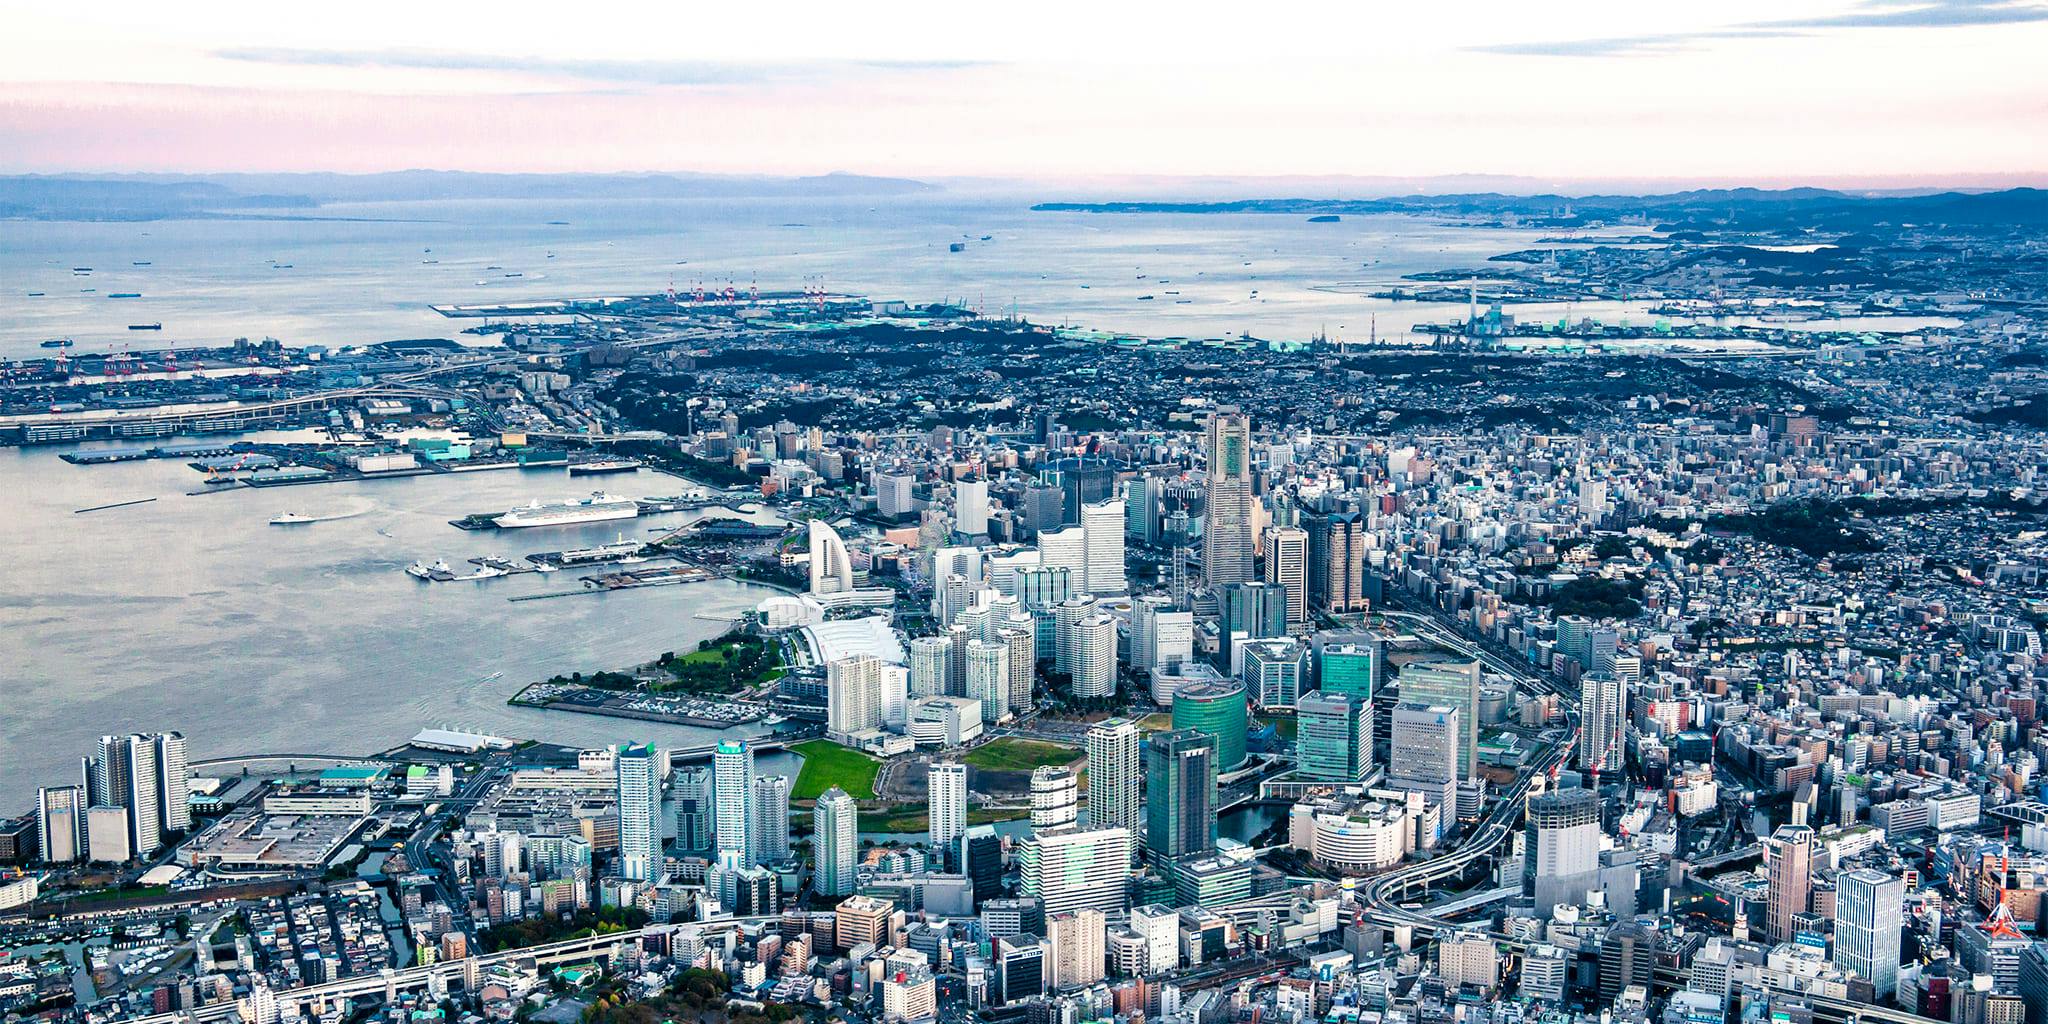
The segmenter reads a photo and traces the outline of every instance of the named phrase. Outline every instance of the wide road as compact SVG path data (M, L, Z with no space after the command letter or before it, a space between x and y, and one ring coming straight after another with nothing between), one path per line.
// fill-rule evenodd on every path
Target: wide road
M1559 697L1568 733L1566 740L1551 747L1542 758L1524 767L1511 787L1497 796L1489 813L1477 823L1469 838L1454 851L1429 860L1407 864L1371 878L1360 891L1367 917L1382 925L1409 925L1432 930L1442 924L1438 918L1398 905L1404 893L1427 888L1441 879L1462 875L1471 864L1510 843L1521 823L1525 802L1538 775L1549 775L1571 754L1579 725L1578 696L1550 679L1534 674L1511 660L1492 653L1455 632L1439 616L1383 611L1382 616L1409 624L1420 637L1481 662L1485 667L1515 681L1522 690Z

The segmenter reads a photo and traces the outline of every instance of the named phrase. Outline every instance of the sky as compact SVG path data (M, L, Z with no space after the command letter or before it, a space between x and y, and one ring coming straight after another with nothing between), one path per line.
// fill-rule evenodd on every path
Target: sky
M1057 181L1160 177L1519 175L1554 181L1668 180L1707 183L1897 185L2048 182L2048 0L1615 0L1290 3L924 2L701 2L281 3L0 2L0 172L380 170L822 172Z

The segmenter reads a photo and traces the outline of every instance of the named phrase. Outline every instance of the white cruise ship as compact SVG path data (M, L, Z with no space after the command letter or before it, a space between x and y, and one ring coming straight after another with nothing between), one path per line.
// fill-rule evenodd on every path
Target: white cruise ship
M639 515L639 505L635 499L596 492L587 497L563 502L546 503L536 502L510 510L494 519L494 524L502 529L565 525L633 518Z

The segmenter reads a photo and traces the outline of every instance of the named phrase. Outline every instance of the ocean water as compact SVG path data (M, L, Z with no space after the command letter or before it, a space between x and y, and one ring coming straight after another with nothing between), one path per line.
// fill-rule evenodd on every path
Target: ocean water
M576 745L641 739L674 746L708 743L713 731L507 706L504 701L529 682L569 671L624 667L714 636L769 591L726 581L518 602L511 595L581 589L575 570L471 582L423 583L402 572L413 559L504 557L604 542L690 521L689 513L570 527L468 533L446 524L460 515L604 489L633 496L679 494L684 482L652 472L570 480L562 469L507 470L191 495L203 477L183 464L165 460L82 467L62 462L54 449L0 449L0 478L10 539L0 576L0 667L8 701L0 723L0 814L23 811L37 786L71 782L91 738L107 733L181 729L193 760L265 752L363 754L400 744L422 727L447 726ZM337 519L287 528L267 524L284 510ZM75 509L142 498L153 502L83 514Z
M1159 336L1305 339L1320 332L1349 340L1399 336L1414 323L1465 315L1465 307L1367 299L1364 295L1414 272L1481 265L1491 255L1537 245L1540 231L1456 228L1409 216L1347 217L1333 224L1277 215L1116 215L1030 212L1028 200L944 196L795 202L478 200L332 205L316 211L324 220L196 220L137 223L11 222L0 250L0 358L38 355L41 340L69 336L83 350L178 347L273 335L289 344L350 344L423 337L482 338L454 333L473 323L442 318L430 306L689 290L693 285L790 290L817 282L834 291L921 303L951 299L994 313L1016 312L1032 320ZM1580 304L1575 314L1648 317L1640 305ZM127 325L153 321L162 331L128 331ZM140 299L106 299L113 292L141 292Z

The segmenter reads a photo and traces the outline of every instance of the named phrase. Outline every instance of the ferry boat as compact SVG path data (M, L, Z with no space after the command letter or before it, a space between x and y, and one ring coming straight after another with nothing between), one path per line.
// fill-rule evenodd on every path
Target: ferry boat
M565 525L635 518L639 515L639 503L631 498L595 492L587 497L568 501L548 503L535 502L509 511L493 519L495 525L504 529Z
M570 475L589 475L622 472L631 472L640 469L642 465L641 461L630 459L604 459L570 464L567 469Z
M294 512L283 512L269 520L270 525L295 525L313 523L319 521L314 517Z

